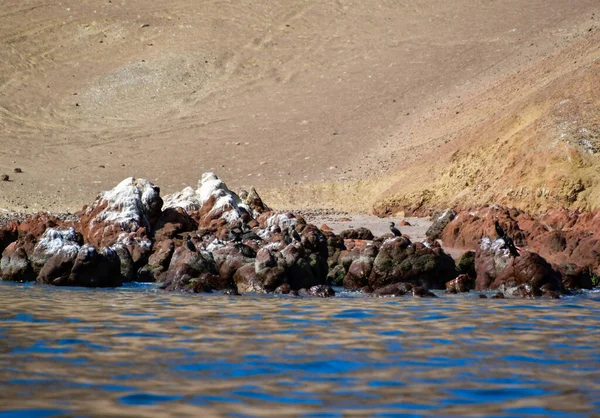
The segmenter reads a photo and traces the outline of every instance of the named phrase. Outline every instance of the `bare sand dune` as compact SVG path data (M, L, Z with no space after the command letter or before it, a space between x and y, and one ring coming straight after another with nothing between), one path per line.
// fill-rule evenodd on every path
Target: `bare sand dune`
M600 19L598 0L494 0L332 1L152 1L51 2L6 0L0 12L0 172L11 175L12 182L0 182L0 207L33 210L73 210L92 200L96 194L128 176L148 177L168 193L196 183L202 172L213 170L233 188L255 184L275 206L334 207L355 211L392 212L421 203L435 205L466 201L482 175L492 176L487 191L504 182L519 182L523 175L507 176L502 173L521 164L524 171L532 164L515 157L498 172L485 169L497 159L486 156L491 151L502 151L495 142L497 132L526 134L531 120L545 120L538 132L553 132L554 102L568 99L571 114L597 120L597 95L588 86L598 82L596 14ZM589 170L581 174L584 184L597 175L598 162L585 160ZM562 125L567 133L584 127L593 141L597 126L588 122L580 126ZM464 165L469 166L469 180L453 180ZM563 86L573 89L569 99L559 93ZM480 201L494 197L490 193L477 195ZM509 144L524 142L508 134ZM516 192L504 196L508 202L515 200ZM543 93L548 85L555 93ZM12 173L18 166L24 173Z

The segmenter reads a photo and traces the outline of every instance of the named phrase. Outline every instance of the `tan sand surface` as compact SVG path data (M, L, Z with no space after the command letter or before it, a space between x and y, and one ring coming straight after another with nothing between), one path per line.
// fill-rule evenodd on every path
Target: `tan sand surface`
M577 79L587 86L596 81L597 16L600 20L600 5L597 0L441 0L319 1L315 0L155 1L129 0L76 1L4 0L0 12L0 174L9 174L11 182L0 182L0 208L31 210L75 210L127 176L147 177L168 193L196 183L204 171L214 171L233 188L256 185L271 206L342 207L351 211L367 211L397 195L393 208L423 200L423 189L435 186L432 179L420 178L438 164L450 170L449 156L467 146L469 137L485 138L487 144L509 128L507 123L488 124L488 118L502 110L505 118L515 117L515 100L537 92L563 76L585 69L592 78ZM447 204L463 189L478 186L448 180L430 204ZM491 189L505 180L500 174L492 173ZM594 162L582 181L597 175ZM469 156L477 161L489 164L482 156ZM482 124L493 127L479 135ZM580 100L594 104L589 94Z

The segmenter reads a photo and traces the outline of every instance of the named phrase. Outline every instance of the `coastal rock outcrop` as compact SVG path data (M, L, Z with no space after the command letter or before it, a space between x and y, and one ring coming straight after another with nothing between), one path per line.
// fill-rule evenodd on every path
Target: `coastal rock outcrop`
M103 247L110 246L118 242L123 242L128 238L134 242L136 238L148 240L161 214L163 202L160 196L160 189L147 180L128 177L111 190L101 193L95 201L89 206L84 207L79 214L81 232L85 242L96 247ZM134 235L138 230L143 230L143 234Z
M516 245L536 253L555 266L573 265L578 269L589 272L590 277L600 277L600 210L582 213L563 209L552 210L541 216L535 217L521 211L494 205L468 211L461 211L444 229L441 236L444 245L461 248L477 249L481 238L497 236L494 226L494 221L498 221L504 230L513 240ZM574 280L570 273L565 273L569 278L566 284L569 287L582 285L586 289L589 283L585 278Z
M79 229L83 236L84 242L96 248L107 248L119 243L129 252L135 271L145 265L152 248L152 240L155 227L162 213L163 200L160 196L160 189L146 179L138 179L130 177L121 182L111 190L101 193L91 205L85 207L79 212L80 220ZM127 257L121 252L121 260L127 263Z
M481 239L480 245L476 253L475 263L477 275L475 289L479 291L501 288L505 289L516 288L523 285L530 289L526 295L540 296L546 292L562 292L562 286L559 274L553 270L550 264L538 254L528 251L521 251L520 256L516 257L511 256L510 252L506 247L504 240L500 239L492 240L488 237Z

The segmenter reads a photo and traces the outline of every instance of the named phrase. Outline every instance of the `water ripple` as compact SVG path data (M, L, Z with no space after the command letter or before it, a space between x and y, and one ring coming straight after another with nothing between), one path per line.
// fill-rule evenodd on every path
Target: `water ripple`
M600 292L587 292L558 301L540 300L481 300L470 295L429 300L361 298L357 293L344 293L331 300L264 296L234 298L220 295L194 295L157 292L154 286L128 286L122 289L89 290L0 283L0 417L101 416L304 416L308 417L373 416L458 416L475 415L495 417L550 416L569 417L600 415L600 353L597 348L600 337Z

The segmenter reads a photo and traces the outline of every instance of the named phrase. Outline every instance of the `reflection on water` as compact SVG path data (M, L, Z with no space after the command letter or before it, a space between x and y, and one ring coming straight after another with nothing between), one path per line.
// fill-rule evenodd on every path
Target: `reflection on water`
M590 293L560 300L479 300L473 295L435 299L381 299L342 297L323 299L258 296L189 295L158 292L148 285L112 290L67 289L0 283L0 412L0 418L12 416L236 416L390 416L475 415L500 416L587 416L600 413L600 293Z

